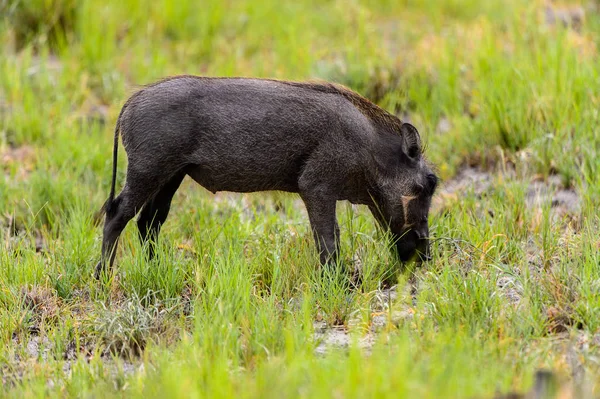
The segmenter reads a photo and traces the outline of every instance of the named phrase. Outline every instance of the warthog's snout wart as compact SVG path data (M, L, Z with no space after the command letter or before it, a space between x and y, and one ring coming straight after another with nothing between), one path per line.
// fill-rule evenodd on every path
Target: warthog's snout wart
M114 259L117 240L127 222L139 212L138 226L142 240L156 240L162 223L166 220L173 196L186 174L213 193L219 191L248 192L275 190L299 193L306 207L322 263L337 259L339 230L335 215L336 200L368 205L377 221L390 232L401 260L408 260L418 253L423 260L429 258L428 210L438 180L422 156L421 142L417 130L347 88L329 83L305 83L255 79L182 76L166 79L146 87L132 96L122 108L115 130L113 175L111 193L103 209L106 213L101 260L96 269L97 274ZM115 180L119 131L128 157L126 184L115 199Z

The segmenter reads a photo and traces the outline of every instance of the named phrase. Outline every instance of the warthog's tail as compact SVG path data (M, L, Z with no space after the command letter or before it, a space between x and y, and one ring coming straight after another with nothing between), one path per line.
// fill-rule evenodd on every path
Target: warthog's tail
M114 202L116 183L117 165L118 157L118 153L119 135L121 124L121 119L124 111L128 104L128 101L122 108L117 120L114 132L113 160L112 178L110 194L106 201L97 213L94 218L96 223L98 223L104 214L111 214L114 209Z
M112 177L111 188L110 192L109 197L106 202L104 208L106 213L111 213L113 206L115 194L116 180L117 169L118 153L119 136L121 117L123 110L122 110L116 123L114 135L113 156L113 162Z

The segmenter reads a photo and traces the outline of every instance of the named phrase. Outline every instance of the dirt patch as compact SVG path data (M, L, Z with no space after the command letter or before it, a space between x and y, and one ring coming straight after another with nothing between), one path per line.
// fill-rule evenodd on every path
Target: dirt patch
M96 124L102 127L106 125L109 119L110 115L110 111L109 107L101 103L92 101L88 99L81 107L81 108L78 112L78 118L82 128L83 128L87 125L92 125Z
M46 337L36 336L29 336L27 340L21 344L20 340L16 337L12 339L12 345L16 348L20 347L23 349L14 355L14 362L0 366L0 373L2 384L6 386L21 381L26 374L29 368L39 362L45 362L51 359L57 360L54 356L56 351L54 343ZM130 375L137 371L142 372L144 367L140 362L123 359L119 359L118 362L111 356L102 355L103 369L115 379L121 374L126 375ZM62 371L65 375L70 374L73 366L82 357L85 361L89 362L93 356L93 350L90 348L77 348L75 342L71 341L66 345L66 349L63 356ZM55 380L49 378L46 382L48 387L51 388L55 386Z
M281 192L251 193L242 194L222 191L224 192L218 192L211 196L210 200L213 204L214 208L214 212L221 216L240 211L243 222L252 221L262 217L261 213L271 213L279 212L278 216L282 221L287 221L286 204L286 200L291 200L291 205L293 208L304 209L304 203L299 196ZM197 186L194 182L193 185Z
M313 323L314 331L314 340L319 343L315 349L316 354L322 355L333 349L346 349L355 341L359 348L364 350L368 353L375 343L377 334L386 328L390 323L397 327L406 320L412 319L414 313L410 309L405 311L394 311L390 314L382 313L373 313L369 328L366 333L354 338L352 333L348 329L343 326L334 326L330 327L323 321Z
M315 350L315 354L324 355L331 349L347 349L353 341L352 337L348 332L348 331L341 327L335 327L337 328L324 329L323 332L315 332L315 338L319 343ZM363 349L370 350L376 340L372 333L368 333L357 340L359 348Z
M575 317L574 311L569 306L562 308L553 306L546 309L546 317L548 322L547 329L548 334L556 334L565 333L569 331L571 327L582 328L581 324Z
M453 178L443 183L439 193L434 200L441 197L441 199L450 198L458 198L459 195L463 195L467 192L471 191L479 197L484 193L487 192L492 184L493 176L489 173L474 167L467 167L460 170L458 174Z
M585 20L585 11L583 7L579 6L562 7L548 3L544 10L544 15L545 23L550 26L561 25L568 28L572 28L577 31L580 31Z
M456 212L457 206L465 197L480 200L475 209L476 217L482 220L496 217L497 211L491 203L487 203L486 198L493 198L499 190L507 190L506 185L513 182L523 184L518 190L524 190L524 211L530 216L525 219L531 224L530 231L536 231L542 223L550 222L559 235L567 240L581 225L582 199L575 189L564 185L560 176L554 175L547 177L522 175L513 169L498 171L487 171L479 168L465 167L453 178L444 183L434 198L432 208L432 213L449 213ZM442 238L443 245L453 245L453 257L457 258L456 265L462 269L470 270L473 260L485 258L486 243L478 245L454 237ZM521 303L524 289L519 274L519 270L515 269L499 274L496 278L496 286L499 294L507 304L517 306ZM525 254L526 260L533 275L537 275L547 267L550 260L536 241L536 234L532 234L521 244ZM551 311L548 317L551 331L560 331L572 325L572 321L561 314ZM499 230L497 237L501 237L504 232ZM521 197L514 201L522 201ZM504 239L513 240L509 236Z
M537 370L534 376L534 384L530 391L526 393L511 392L504 394L497 393L494 397L494 399L538 399L553 398L568 399L577 397L572 388L569 384L561 384L558 377L553 373L547 370Z
M509 303L513 304L517 304L521 301L523 293L523 287L520 281L516 278L512 276L505 276L507 275L498 277L496 285L499 290L501 294Z
M23 300L23 305L31 311L32 317L31 323L29 327L29 333L35 335L39 333L42 325L49 323L56 323L59 318L59 314L61 306L61 299L56 295L55 291L47 287L38 286L34 286L28 289L22 289L21 293Z
M25 145L26 146L14 147L10 147L6 149L0 150L0 158L2 166L2 170L5 175L11 175L11 171L15 169L14 178L21 180L25 180L30 174L33 171L36 159L36 153L33 147Z
M568 188L563 185L560 175L552 175L546 179L536 176L531 179L527 187L526 204L529 209L542 210L546 205L550 205L553 216L557 219L565 218L576 219L581 211L581 199L578 193L572 188ZM434 212L447 208L448 203L453 203L468 194L481 198L493 190L497 181L499 186L502 182L516 179L515 174L511 172L501 173L493 173L472 167L465 167L455 177L443 183L441 188L434 198L432 206Z
M333 349L346 349L355 342L359 348L369 353L376 340L377 334L388 328L395 328L412 319L414 315L414 310L407 306L401 307L393 306L398 296L397 285L387 289L381 289L374 292L371 302L371 312L369 321L358 318L348 320L347 325L333 326L324 321L313 322L314 338L317 343L314 353L322 355ZM405 289L412 294L413 288L413 283L409 282Z
M31 77L41 73L42 72L53 72L57 74L63 70L63 64L57 56L53 55L48 55L50 56L44 57L34 56L31 61L30 67L26 69L27 76ZM51 76L53 83L56 83L56 76Z
M532 181L528 188L526 200L529 208L542 209L548 202L552 208L552 212L555 217L562 218L569 216L574 217L580 213L581 209L581 201L579 196L576 191L570 188L565 188L562 183L560 176L554 175L545 180L537 179Z

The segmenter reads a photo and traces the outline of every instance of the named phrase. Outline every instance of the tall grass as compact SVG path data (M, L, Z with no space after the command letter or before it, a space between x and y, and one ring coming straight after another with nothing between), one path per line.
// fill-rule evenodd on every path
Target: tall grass
M598 199L598 37L597 9L588 8L581 28L546 23L546 2L449 0L357 1L189 1L52 1L0 2L0 230L0 365L4 397L73 396L315 397L320 396L491 397L497 392L528 392L537 369L552 369L562 390L578 398L598 391L599 318ZM175 197L170 216L162 231L155 260L147 261L133 222L124 232L114 275L97 283L91 273L99 255L101 230L92 219L110 189L112 129L122 103L140 85L178 73L206 75L338 80L419 127L427 146L426 154L444 181L430 217L435 261L420 267L398 265L368 212L360 206L338 206L344 271L320 269L304 207L295 195L211 194L186 180ZM478 167L482 182L453 181L460 169ZM117 180L121 188L127 163L121 150ZM556 190L575 197L575 204L562 204ZM540 201L535 200L537 183L543 188ZM579 3L563 2L563 10Z

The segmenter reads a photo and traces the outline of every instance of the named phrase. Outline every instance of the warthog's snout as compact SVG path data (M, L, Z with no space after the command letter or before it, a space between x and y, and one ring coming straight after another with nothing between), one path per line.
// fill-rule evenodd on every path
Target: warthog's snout
M407 231L396 239L396 246L399 257L401 261L406 262L412 259L415 255L418 256L418 260L423 262L431 260L430 246L427 222L425 222L418 228L414 228Z

